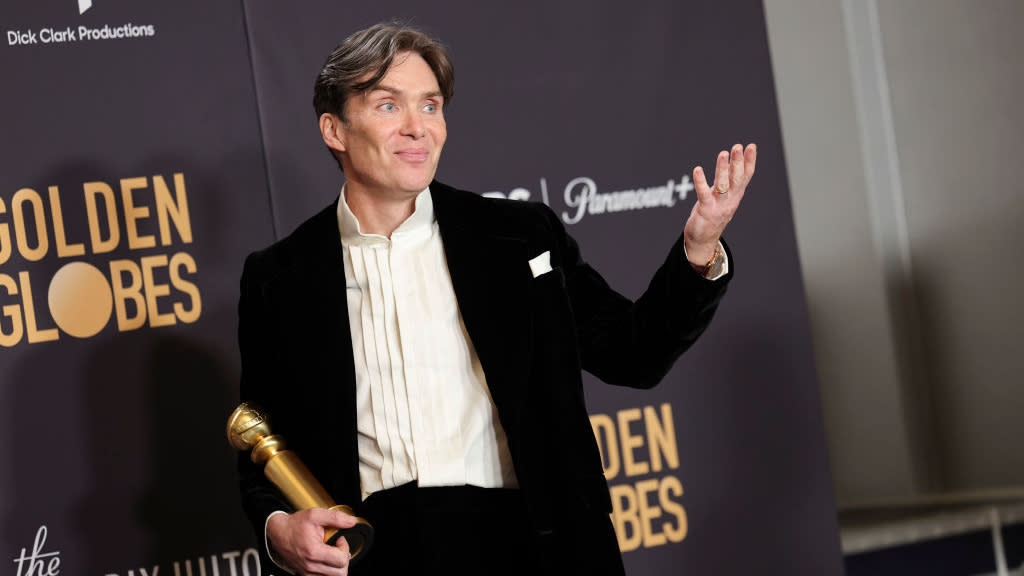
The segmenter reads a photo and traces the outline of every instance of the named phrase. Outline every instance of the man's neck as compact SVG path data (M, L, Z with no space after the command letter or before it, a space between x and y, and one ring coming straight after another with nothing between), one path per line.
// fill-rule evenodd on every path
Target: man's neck
M410 195L402 193L389 194L385 193L376 193L347 183L345 187L345 199L349 208L358 221L362 234L375 234L390 237L393 231L412 215L415 211L416 195Z

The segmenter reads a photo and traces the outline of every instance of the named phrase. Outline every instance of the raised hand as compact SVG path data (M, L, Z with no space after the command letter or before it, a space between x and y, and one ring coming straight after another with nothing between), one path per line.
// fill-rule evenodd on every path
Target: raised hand
M741 144L734 144L730 151L721 151L718 155L713 182L713 187L708 184L703 168L698 166L692 171L697 200L684 226L684 243L689 261L696 266L704 266L713 256L720 237L735 213L744 195L746 188L754 174L757 152L755 144L748 144L745 149Z

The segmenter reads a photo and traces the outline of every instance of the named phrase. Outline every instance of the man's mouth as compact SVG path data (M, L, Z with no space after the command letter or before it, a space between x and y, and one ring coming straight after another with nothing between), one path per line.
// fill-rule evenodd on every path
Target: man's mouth
M429 151L425 149L407 149L394 152L399 158L408 162L412 162L417 163L426 161L429 157Z

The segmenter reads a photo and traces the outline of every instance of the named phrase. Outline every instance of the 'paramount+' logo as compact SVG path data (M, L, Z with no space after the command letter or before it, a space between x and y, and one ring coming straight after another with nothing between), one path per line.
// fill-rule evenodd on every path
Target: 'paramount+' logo
M12 347L24 342L31 344L59 340L63 334L78 338L93 338L113 320L119 332L131 331L147 326L155 328L198 321L202 311L201 294L196 281L197 261L183 248L194 242L184 174L176 173L169 178L161 176L123 178L114 186L103 181L84 182L77 193L51 184L44 195L33 188L23 187L8 198L0 194L0 347Z
M607 192L600 192L596 181L588 177L577 177L567 183L562 196L566 210L561 212L561 217L564 223L570 225L577 224L586 216L656 208L672 208L679 202L685 201L689 192L695 190L690 175L684 175L677 181L671 178L662 184ZM534 198L532 193L527 187L517 187L506 194L500 191L487 192L482 195L489 197L526 201L533 199L552 206L549 198L546 178L539 178L540 198Z

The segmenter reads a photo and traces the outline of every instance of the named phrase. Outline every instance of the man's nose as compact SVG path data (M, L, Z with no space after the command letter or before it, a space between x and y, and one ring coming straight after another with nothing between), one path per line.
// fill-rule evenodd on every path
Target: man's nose
M403 116L402 131L402 135L407 135L417 139L423 137L425 133L425 127L422 119L419 114L418 110L412 109L408 109Z

